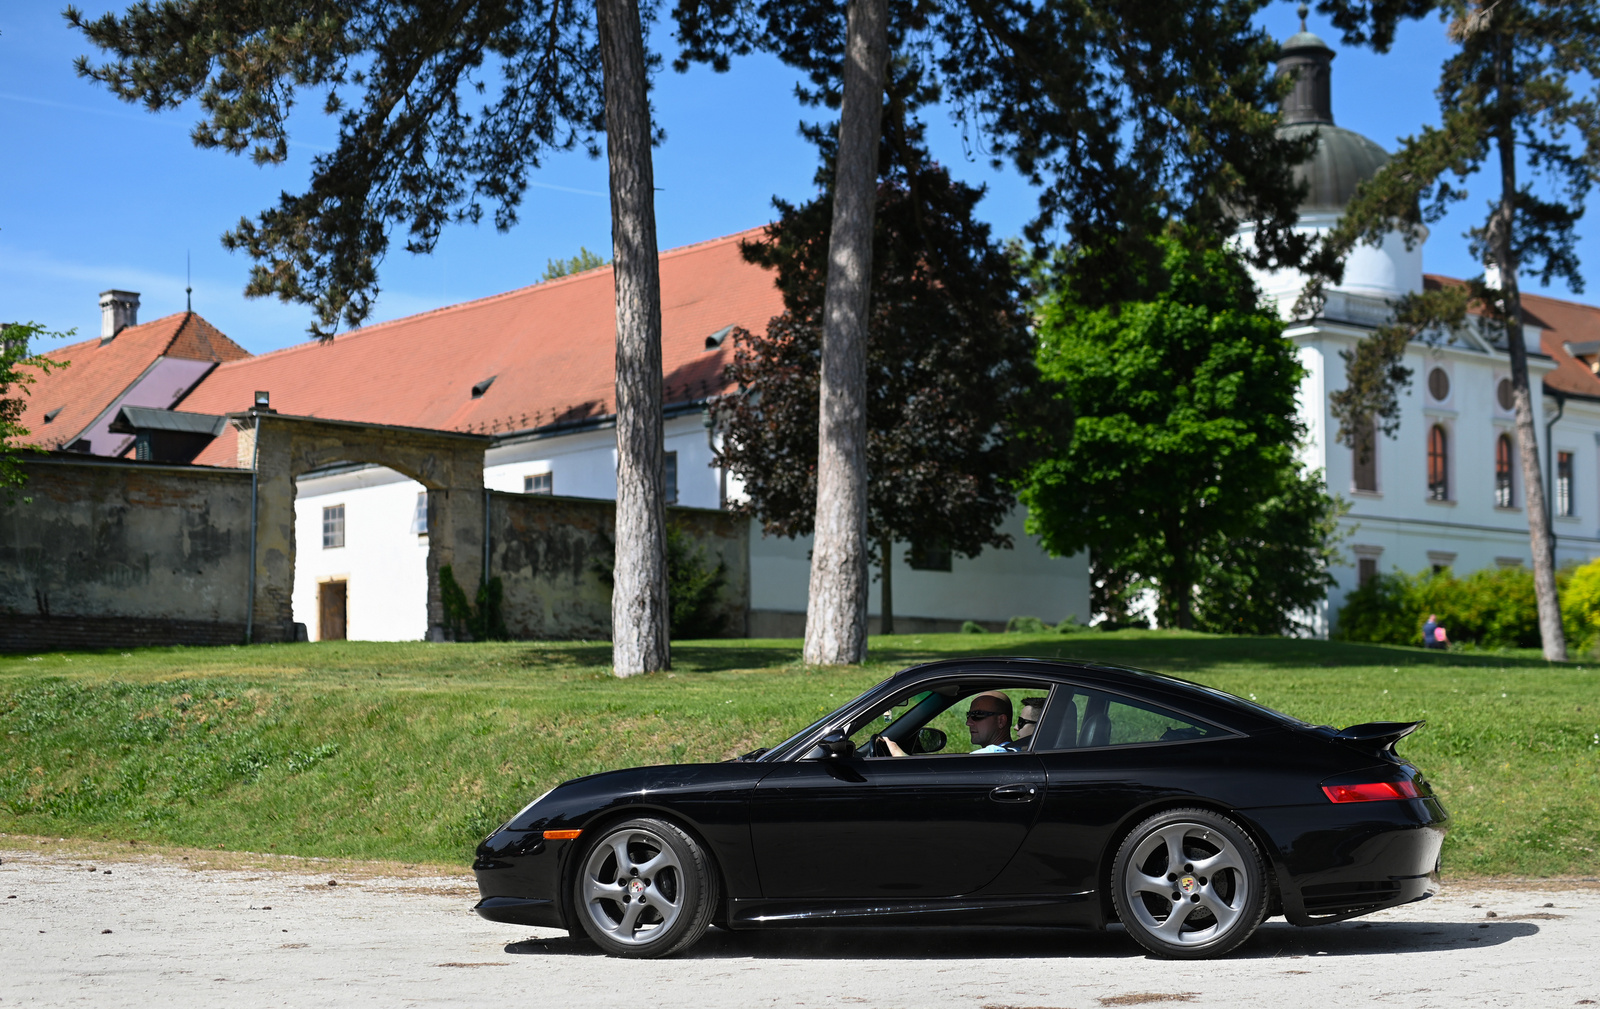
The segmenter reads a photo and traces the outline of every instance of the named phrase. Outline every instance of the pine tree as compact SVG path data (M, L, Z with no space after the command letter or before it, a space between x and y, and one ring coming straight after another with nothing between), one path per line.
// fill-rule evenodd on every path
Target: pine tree
M1408 343L1417 338L1437 339L1461 324L1470 308L1499 328L1509 359L1517 441L1524 484L1544 656L1554 661L1567 657L1554 570L1554 545L1539 458L1522 324L1519 276L1536 276L1543 285L1559 277L1580 292L1584 282L1576 252L1576 227L1600 166L1600 17L1593 5L1531 0L1408 0L1388 5L1322 0L1317 5L1343 32L1345 42L1388 52L1400 21L1436 15L1446 23L1455 48L1441 68L1438 96L1442 122L1403 140L1396 155L1378 175L1360 188L1314 263L1319 276L1303 300L1314 306L1323 285L1338 279L1343 258L1359 243L1376 241L1397 227L1410 243L1420 242L1422 227L1468 196L1467 181L1481 172L1494 195L1483 223L1468 233L1473 253L1491 269L1463 285L1403 299L1392 323L1357 345L1348 362L1349 388L1332 398L1342 442L1362 450L1367 417L1379 418L1378 428L1391 435L1397 426L1397 393L1411 378L1401 363Z
M1250 254L1259 267L1298 265L1310 249L1307 237L1294 231L1298 194L1291 167L1310 155L1313 141L1279 138L1273 108L1282 87L1269 72L1277 43L1250 23L1260 0L1150 4L1142 1L998 4L988 0L853 0L847 5L766 0L677 0L681 66L697 60L724 71L733 56L761 49L806 73L801 99L840 111L837 252L827 282L834 295L824 343L817 528L805 655L808 662L861 662L866 652L867 490L865 367L864 279L871 269L860 213L871 213L870 155L878 149L877 125L942 96L953 100L964 128L978 134L998 165L1007 159L1041 189L1040 212L1027 235L1040 248L1060 229L1087 255L1074 275L1084 299L1115 300L1162 256L1157 244L1172 219L1186 219L1201 233L1252 221L1259 239ZM884 114L865 108L864 83L881 69L885 46L893 71L872 98L885 104ZM882 87L891 77L919 82L916 91L885 94Z
M657 60L645 50L637 0L600 0L592 7L553 0L416 3L405 0L316 0L287 6L272 0L140 0L121 14L91 19L69 6L66 18L112 58L100 66L80 57L77 70L128 102L159 112L195 98L206 115L192 131L193 142L274 165L287 159L289 118L303 90L325 91L323 110L340 122L337 148L314 159L307 191L290 195L224 236L224 245L247 252L255 262L245 293L308 303L316 311L311 333L324 337L367 318L378 293L378 268L398 227L409 253L431 253L447 223L481 221L487 206L501 231L516 225L529 174L547 153L581 147L598 157L600 131L606 132L611 185L617 323L616 390L618 469L616 588L613 595L614 669L621 676L669 666L659 292L648 75Z

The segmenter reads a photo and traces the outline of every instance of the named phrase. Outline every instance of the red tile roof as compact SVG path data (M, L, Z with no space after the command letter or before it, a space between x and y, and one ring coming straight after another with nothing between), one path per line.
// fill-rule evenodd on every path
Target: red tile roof
M1563 344L1600 340L1600 308L1575 302L1524 292L1521 297L1525 323L1541 328L1541 350L1556 363L1556 368L1544 376L1543 384L1548 390L1592 398L1600 398L1600 378L1585 364L1568 353ZM1424 275L1427 286L1462 285L1463 280L1436 275Z
M614 412L615 312L612 270L604 268L356 330L325 342L311 342L217 367L180 406L187 411L218 414L249 409L255 389L269 391L273 409L287 414L494 434L604 416ZM783 306L771 273L742 259L738 244L761 233L756 229L660 254L663 313L663 363L667 404L695 399L723 390L722 370L732 354L730 343L708 351L705 338L735 324L760 333ZM235 440L230 428L195 460L200 464L235 465ZM472 386L494 377L481 398L472 396Z
M213 361L233 361L250 358L250 354L197 314L182 312L121 330L108 344L97 338L44 352L43 357L70 365L39 376L30 388L22 423L30 432L24 442L60 448L73 441L160 356ZM60 408L48 424L44 415Z

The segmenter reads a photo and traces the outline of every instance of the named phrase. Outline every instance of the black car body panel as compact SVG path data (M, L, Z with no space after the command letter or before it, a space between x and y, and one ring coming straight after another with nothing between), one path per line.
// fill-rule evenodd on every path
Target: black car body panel
M756 759L618 770L566 782L515 816L479 846L474 866L482 898L476 910L490 920L575 929L571 892L583 835L632 817L653 816L673 821L708 847L721 878L722 905L716 920L729 927L913 923L1102 926L1115 917L1108 896L1109 865L1119 840L1141 819L1165 809L1200 806L1232 817L1250 832L1270 867L1277 896L1274 910L1299 926L1334 921L1431 895L1437 888L1438 856L1449 818L1416 769L1393 754L1392 745L1410 727L1352 726L1353 737L1308 725L1206 687L1143 671L1028 658L935 663L902 671ZM999 755L856 759L820 757L823 734L883 708L885 699L925 685L950 689L996 677L1028 687L1092 690L1160 706L1204 726L1207 737L1125 745L1078 746ZM1410 782L1418 798L1333 803L1321 786L1346 780ZM545 839L545 831L581 831L577 839ZM1043 746L1052 716L1048 708L1038 736Z

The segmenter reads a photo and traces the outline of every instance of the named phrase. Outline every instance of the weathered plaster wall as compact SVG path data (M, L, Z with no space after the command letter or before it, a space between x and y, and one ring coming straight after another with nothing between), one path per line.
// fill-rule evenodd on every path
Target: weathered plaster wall
M491 492L490 525L491 575L501 577L505 592L503 608L508 631L520 639L609 639L611 635L611 590L606 579L613 558L614 501L505 493ZM709 564L721 560L726 566L723 605L728 637L744 635L749 593L748 520L716 510L674 507L668 509L668 523L682 528L704 547Z
M11 650L53 647L111 647L138 644L239 642L243 640L249 567L250 473L233 470L65 459L24 460L29 483L11 505L0 501L0 648Z

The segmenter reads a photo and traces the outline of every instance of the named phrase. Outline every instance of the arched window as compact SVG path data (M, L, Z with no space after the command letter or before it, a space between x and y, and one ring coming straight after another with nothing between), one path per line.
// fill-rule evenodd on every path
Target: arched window
M1496 507L1509 508L1514 506L1512 455L1511 440L1508 434L1502 433L1496 438L1495 461L1495 489L1494 498Z
M1441 501L1449 500L1448 469L1448 448L1447 433L1442 425L1435 424L1430 429L1428 444L1428 492L1430 500Z

